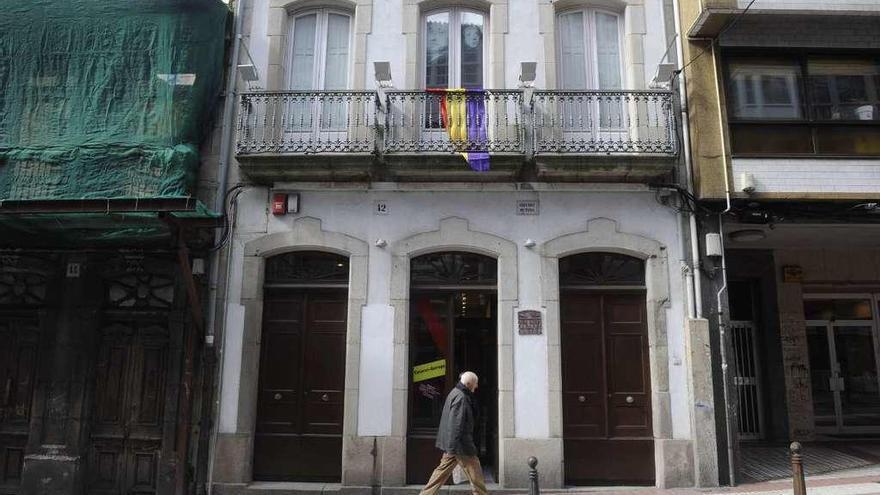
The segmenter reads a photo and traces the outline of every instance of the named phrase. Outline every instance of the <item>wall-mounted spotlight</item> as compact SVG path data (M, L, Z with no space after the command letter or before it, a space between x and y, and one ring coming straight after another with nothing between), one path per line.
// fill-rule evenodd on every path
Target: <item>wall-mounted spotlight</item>
M529 88L533 87L536 79L536 72L537 62L521 62L521 71L519 78L520 82L520 86L525 88Z
M374 64L374 69L375 79L379 88L392 88L393 84L389 61L376 61Z

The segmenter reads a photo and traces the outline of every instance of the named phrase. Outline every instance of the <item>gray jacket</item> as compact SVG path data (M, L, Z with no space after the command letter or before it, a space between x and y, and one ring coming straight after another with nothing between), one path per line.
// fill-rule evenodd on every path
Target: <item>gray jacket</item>
M473 406L473 394L460 382L447 396L442 412L436 443L436 447L444 452L455 455L476 456L478 452L474 442L474 432L475 422Z

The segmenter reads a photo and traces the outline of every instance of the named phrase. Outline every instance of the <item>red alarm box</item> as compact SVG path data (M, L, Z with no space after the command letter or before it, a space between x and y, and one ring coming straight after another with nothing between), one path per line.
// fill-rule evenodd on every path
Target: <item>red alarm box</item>
M273 215L283 215L287 214L288 208L288 193L274 193L272 196L271 206L271 210Z

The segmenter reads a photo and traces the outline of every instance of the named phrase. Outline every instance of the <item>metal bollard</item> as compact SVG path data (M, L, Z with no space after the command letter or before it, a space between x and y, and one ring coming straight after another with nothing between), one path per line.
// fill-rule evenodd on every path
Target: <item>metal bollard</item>
M529 495L540 495L540 492L538 478L538 472L536 468L538 461L537 457L532 456L528 458L529 472Z
M801 453L801 444L798 442L793 442L790 446L792 472L793 484L793 495L807 495Z

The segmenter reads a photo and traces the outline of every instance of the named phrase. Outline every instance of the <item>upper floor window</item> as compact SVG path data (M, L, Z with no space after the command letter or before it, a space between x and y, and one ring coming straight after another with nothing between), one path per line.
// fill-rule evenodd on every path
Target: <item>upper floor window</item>
M476 11L457 8L429 12L424 18L424 82L426 88L457 88L480 89L484 87L485 73L485 65L487 46L484 40L488 22L486 14Z
M842 56L805 54L763 57L735 55L726 59L726 88L728 100L732 152L742 155L780 154L789 155L880 155L880 59L876 56Z
M559 71L560 89L582 90L589 89L622 89L622 76L621 37L621 16L615 13L596 9L564 11L557 16Z
M348 88L351 16L345 12L328 9L319 9L300 13L294 16L290 23L290 38L291 42L289 70L287 79L289 90L339 90Z

